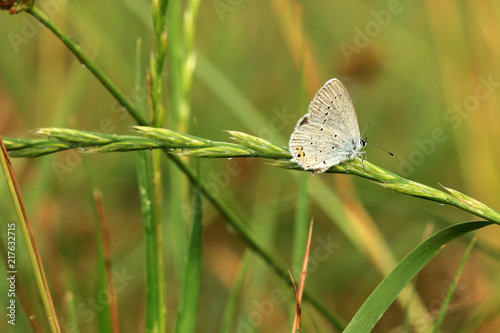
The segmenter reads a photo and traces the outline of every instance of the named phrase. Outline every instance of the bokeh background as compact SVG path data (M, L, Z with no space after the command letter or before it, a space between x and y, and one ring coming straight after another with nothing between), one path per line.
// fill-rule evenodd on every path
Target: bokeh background
M229 141L227 130L243 131L285 146L297 120L306 113L309 101L326 80L335 77L341 80L354 102L361 130L370 124L364 135L394 153L395 159L372 145L366 147L369 162L408 178L437 188L442 183L499 210L500 120L500 3L496 1L277 1L266 2L217 0L202 2L194 27L194 47L197 57L187 118L173 121L169 115L169 66L164 67L166 126L213 140ZM478 219L457 209L390 192L366 180L341 174L323 174L318 176L277 168L261 159L202 159L202 177L216 188L220 197L245 223L265 246L291 269L296 258L294 220L299 185L308 186L310 207L307 217L315 220L312 250L333 243L310 268L306 284L334 312L348 321L392 266L431 233L448 225ZM114 270L128 274L117 294L122 332L143 331L145 299L143 226L138 193L136 153L89 154L69 151L32 159L14 159L14 165L33 225L61 322L67 321L66 292L74 293L80 328L87 333L97 329L98 311L88 311L87 300L96 296L97 239L90 177L101 189L110 230ZM133 122L101 85L50 32L27 14L13 15L0 12L0 132L3 137L36 138L32 130L42 127L65 127L128 135ZM112 2L47 0L37 3L62 29L70 34L132 101L145 92L133 90L136 42L140 38L144 73L153 45L150 2L126 0ZM500 330L498 283L499 279L499 228L492 226L476 233L478 241L461 277L442 332L492 332ZM248 247L230 230L221 215L207 203L204 210L203 267L197 332L218 332L230 292ZM293 293L257 256L250 254L233 328L261 332L289 332L293 312ZM183 193L183 206L171 206L168 175L178 175L185 187L188 183L165 158L164 196L165 250L169 331L173 326L180 289L182 252L187 247L188 233L184 239L172 237L174 216L189 226L189 194ZM423 270L414 284L417 296L431 314L440 307L470 238L452 242ZM19 269L18 296L25 309L18 308L18 326L11 328L3 317L0 321L1 332L31 332L28 314L44 319L22 240L18 242ZM408 314L397 301L376 326L376 332L402 331L408 317L427 319L426 314ZM306 331L328 332L334 329L315 309L304 303L303 318ZM16 219L5 183L0 186L0 209L2 245L7 223ZM285 297L268 308L264 306L276 289ZM0 280L0 300L6 300L7 282Z

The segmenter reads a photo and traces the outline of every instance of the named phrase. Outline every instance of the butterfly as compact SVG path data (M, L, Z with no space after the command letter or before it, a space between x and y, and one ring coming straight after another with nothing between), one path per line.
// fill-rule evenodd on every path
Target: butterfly
M363 158L364 152L360 151L368 141L361 138L357 117L352 101L347 91L340 81L334 78L325 83L318 91L309 106L308 113L299 120L289 140L289 151L293 157L292 161L298 162L305 170L312 170L313 175L325 172L331 167L345 161L351 160L357 157Z

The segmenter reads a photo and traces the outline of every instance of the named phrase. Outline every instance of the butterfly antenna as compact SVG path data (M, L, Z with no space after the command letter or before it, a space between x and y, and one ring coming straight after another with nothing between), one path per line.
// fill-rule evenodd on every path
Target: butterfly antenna
M368 143L372 144L384 151L391 155L393 158L394 156L395 155L384 148L377 144L373 142L368 140L368 138L364 138L366 139L364 141Z
M364 133L370 125L371 124L367 124L363 131L362 132L361 137L363 137Z

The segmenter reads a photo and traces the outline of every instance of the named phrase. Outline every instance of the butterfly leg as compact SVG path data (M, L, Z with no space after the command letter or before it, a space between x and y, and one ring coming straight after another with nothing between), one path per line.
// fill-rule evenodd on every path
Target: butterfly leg
M361 158L362 163L365 173L367 173L367 172L366 168L364 164L364 160L366 157L366 153L367 152L363 151L359 153L359 155Z

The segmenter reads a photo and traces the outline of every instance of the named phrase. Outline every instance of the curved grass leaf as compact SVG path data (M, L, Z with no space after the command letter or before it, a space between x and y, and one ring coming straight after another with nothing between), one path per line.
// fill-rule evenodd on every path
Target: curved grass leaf
M395 299L400 292L440 250L444 245L461 236L467 233L492 224L492 222L486 221L476 221L457 224L440 231L423 242L405 257L394 269L377 287L354 316L344 331L344 333L349 332L370 332L375 325Z

